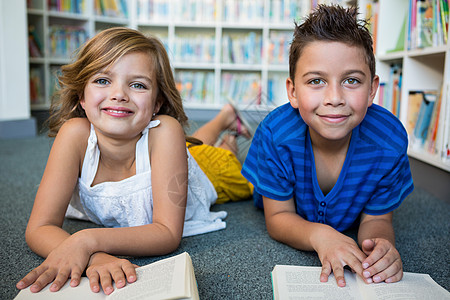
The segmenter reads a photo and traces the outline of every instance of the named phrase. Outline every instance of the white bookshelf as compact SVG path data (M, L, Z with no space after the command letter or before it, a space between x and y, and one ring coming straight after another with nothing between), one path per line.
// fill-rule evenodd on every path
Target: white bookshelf
M283 62L269 62L269 44L272 33L292 35L294 18L298 20L310 11L311 0L296 1L262 0L145 0L126 0L128 7L128 18L97 16L94 7L95 0L84 0L83 11L78 14L50 10L46 0L32 0L28 10L28 24L36 27L36 32L43 45L43 56L38 58L30 57L30 69L37 69L42 79L42 86L38 101L30 103L33 110L46 110L50 106L52 79L51 71L61 65L70 62L70 57L56 58L49 54L49 29L52 24L73 25L83 27L90 38L100 30L114 26L125 26L158 36L166 45L176 77L179 72L209 72L213 78L211 91L201 101L194 99L184 99L186 108L192 109L205 108L218 110L226 101L226 96L222 93L225 74L257 76L260 85L259 96L245 101L239 94L235 100L243 110L268 110L287 101L285 89L285 80L288 76L287 56ZM247 62L225 62L222 53L225 35L247 35L255 32L262 40L261 60ZM188 42L194 40L197 34L199 39L207 36L213 45L213 56L206 60L204 55L193 59L181 59L175 55L176 43L183 38ZM247 8L251 15L225 17L225 12L238 5ZM299 12L294 16L288 18L274 17L284 10L278 6L282 3L292 5L284 9L286 13L291 13L293 7L297 6ZM147 9L151 5L155 6L153 11L164 11L167 13L139 14L139 10ZM272 91L272 102L268 101L269 86L273 86ZM348 2L335 0L331 2Z
M444 170L450 173L450 160L446 154L450 140L449 124L450 120L450 95L448 90L450 81L450 44L439 45L422 48L408 48L408 30L405 30L405 43L403 49L392 52L396 45L405 18L408 26L409 18L410 0L378 0L378 21L376 47L377 73L380 77L380 82L387 82L391 64L396 63L402 66L402 79L400 109L399 118L406 127L408 115L408 97L410 91L425 90L435 90L440 92L442 87L442 98L436 147L435 151L430 151L424 147L415 145L411 141L414 139L410 136L410 146L407 154L414 158ZM366 4L373 1L367 0L359 0L363 17L366 11Z

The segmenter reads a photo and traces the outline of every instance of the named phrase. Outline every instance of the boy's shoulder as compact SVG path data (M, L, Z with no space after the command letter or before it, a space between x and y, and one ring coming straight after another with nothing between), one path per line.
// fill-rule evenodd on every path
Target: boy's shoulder
M274 140L285 139L295 134L296 138L305 134L307 126L301 117L299 111L291 106L289 102L276 108L270 112L260 124L259 129L265 133L270 133L273 137Z
M396 152L404 152L408 145L408 138L406 130L400 120L388 110L376 104L372 104L368 109L365 117L360 126L360 138L370 143L376 144L386 149L392 150Z

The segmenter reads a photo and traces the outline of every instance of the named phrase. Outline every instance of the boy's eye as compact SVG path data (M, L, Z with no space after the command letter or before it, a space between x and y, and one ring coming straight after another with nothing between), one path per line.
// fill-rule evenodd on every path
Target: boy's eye
M361 82L357 79L355 78L349 78L345 80L344 83L344 84L348 84L352 85L360 83Z
M324 81L320 79L313 79L309 81L309 84L315 85L324 84Z
M146 88L143 84L139 83L132 83L131 86L133 88L140 89L144 89Z
M107 80L103 78L99 78L100 79L96 79L94 82L101 85L104 85L109 83L108 80Z

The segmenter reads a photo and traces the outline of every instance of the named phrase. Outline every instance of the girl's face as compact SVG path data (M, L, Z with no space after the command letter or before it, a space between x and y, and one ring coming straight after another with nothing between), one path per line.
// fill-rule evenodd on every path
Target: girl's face
M365 58L363 49L339 42L315 41L305 47L297 63L294 83L289 78L286 83L289 100L292 106L299 110L300 114L309 127L312 141L317 142L343 141L350 138L352 129L362 122L365 116L367 109L372 103L375 96L379 80L377 75L372 81L370 70Z
M153 62L151 58L148 54L141 52L133 52L123 56L113 64L95 74L88 80L84 90L84 95L80 102L86 113L88 119L101 134L112 137L119 138L130 138L140 134L150 121L154 112L157 113L156 100L158 92Z

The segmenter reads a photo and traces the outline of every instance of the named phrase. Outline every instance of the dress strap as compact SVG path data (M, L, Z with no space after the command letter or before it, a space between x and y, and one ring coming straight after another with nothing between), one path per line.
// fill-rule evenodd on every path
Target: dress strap
M83 163L81 174L81 179L88 184L92 184L94 178L97 171L99 160L99 151L97 143L97 137L93 126L91 123L90 128L90 134L88 139L88 143Z
M150 170L150 162L148 144L148 133L149 129L157 127L160 123L160 120L152 120L154 121L150 121L150 122L142 132L142 136L139 140L136 145L136 174L138 174L146 172Z

